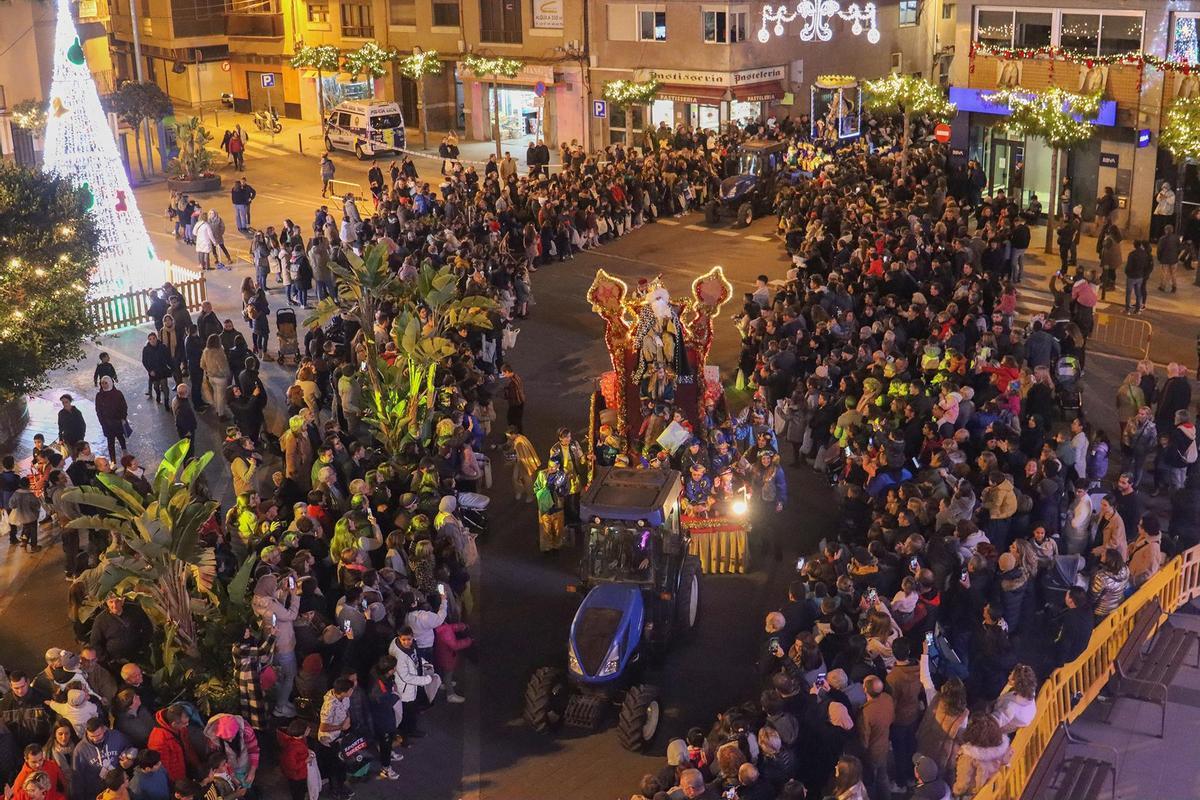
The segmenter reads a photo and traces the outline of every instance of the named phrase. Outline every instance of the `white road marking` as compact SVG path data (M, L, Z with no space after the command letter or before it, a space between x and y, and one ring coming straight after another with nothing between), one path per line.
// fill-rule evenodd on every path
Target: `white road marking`
M695 224L689 224L684 227L689 230L700 231L705 231L710 230L706 227L701 225Z
M681 224L678 221L665 219L658 219L657 224L672 226L677 226Z
M733 231L723 230L713 230L712 233L719 236L739 238L743 235ZM687 226L690 228L691 226Z
M745 237L746 239L758 242L768 242L772 240L768 237L755 234L747 234Z

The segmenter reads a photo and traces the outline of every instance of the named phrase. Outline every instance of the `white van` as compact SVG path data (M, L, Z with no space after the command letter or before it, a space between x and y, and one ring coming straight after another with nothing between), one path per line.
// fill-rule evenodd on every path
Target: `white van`
M359 159L366 159L380 153L393 153L406 148L406 139L403 112L396 102L377 100L343 101L328 113L326 120L325 144L327 150L341 149L355 153Z

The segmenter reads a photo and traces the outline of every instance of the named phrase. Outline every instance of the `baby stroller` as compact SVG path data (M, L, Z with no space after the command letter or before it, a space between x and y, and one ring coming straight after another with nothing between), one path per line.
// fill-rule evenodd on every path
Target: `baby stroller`
M490 504L490 496L468 491L457 491L457 514L468 531L480 536L486 534L489 526L487 510Z
M276 313L276 331L278 339L278 363L286 366L290 359L292 367L298 365L300 354L297 333L297 325L295 311L290 308L279 308Z
M1056 615L1065 610L1065 595L1073 587L1078 585L1080 574L1084 565L1084 557L1077 555L1060 555L1055 557L1040 578L1041 595L1046 606L1052 615Z
M1059 359L1055 367L1055 380L1057 387L1057 397L1060 408L1064 413L1073 412L1077 415L1080 413L1082 405L1082 394L1079 388L1079 381L1081 374L1079 360L1073 356L1065 356Z

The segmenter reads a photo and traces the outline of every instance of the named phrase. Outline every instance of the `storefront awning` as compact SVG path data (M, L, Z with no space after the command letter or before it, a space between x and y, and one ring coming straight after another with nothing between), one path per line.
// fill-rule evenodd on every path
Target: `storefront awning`
M698 86L674 84L660 84L656 95L658 99L701 104L702 105L719 105L725 98L725 88L717 86Z
M734 87L732 91L735 99L743 102L766 101L779 99L783 97L784 91L782 84L778 81L768 81L759 83L747 84Z

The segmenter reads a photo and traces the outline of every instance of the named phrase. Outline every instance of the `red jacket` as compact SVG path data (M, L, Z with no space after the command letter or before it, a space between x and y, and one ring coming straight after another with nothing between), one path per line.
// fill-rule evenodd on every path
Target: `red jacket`
M302 781L307 779L308 746L304 739L290 736L282 729L277 729L276 733L279 746L279 757L280 769L285 779L293 781Z
M435 668L441 674L448 674L453 672L457 667L459 651L471 646L473 640L469 637L461 637L457 635L468 627L462 623L445 623L434 629L434 643L433 660Z
M180 736L164 719L164 709L155 713L156 725L152 730L148 739L147 748L157 752L172 784L188 777L188 767L199 763L190 741L186 735Z
M28 796L22 788L25 779L36 771L41 771L49 777L51 784L50 790L45 796L46 800L66 800L66 796L62 790L65 786L60 768L54 760L47 756L39 770L32 770L27 764L23 765L13 784L12 800L28 800Z

